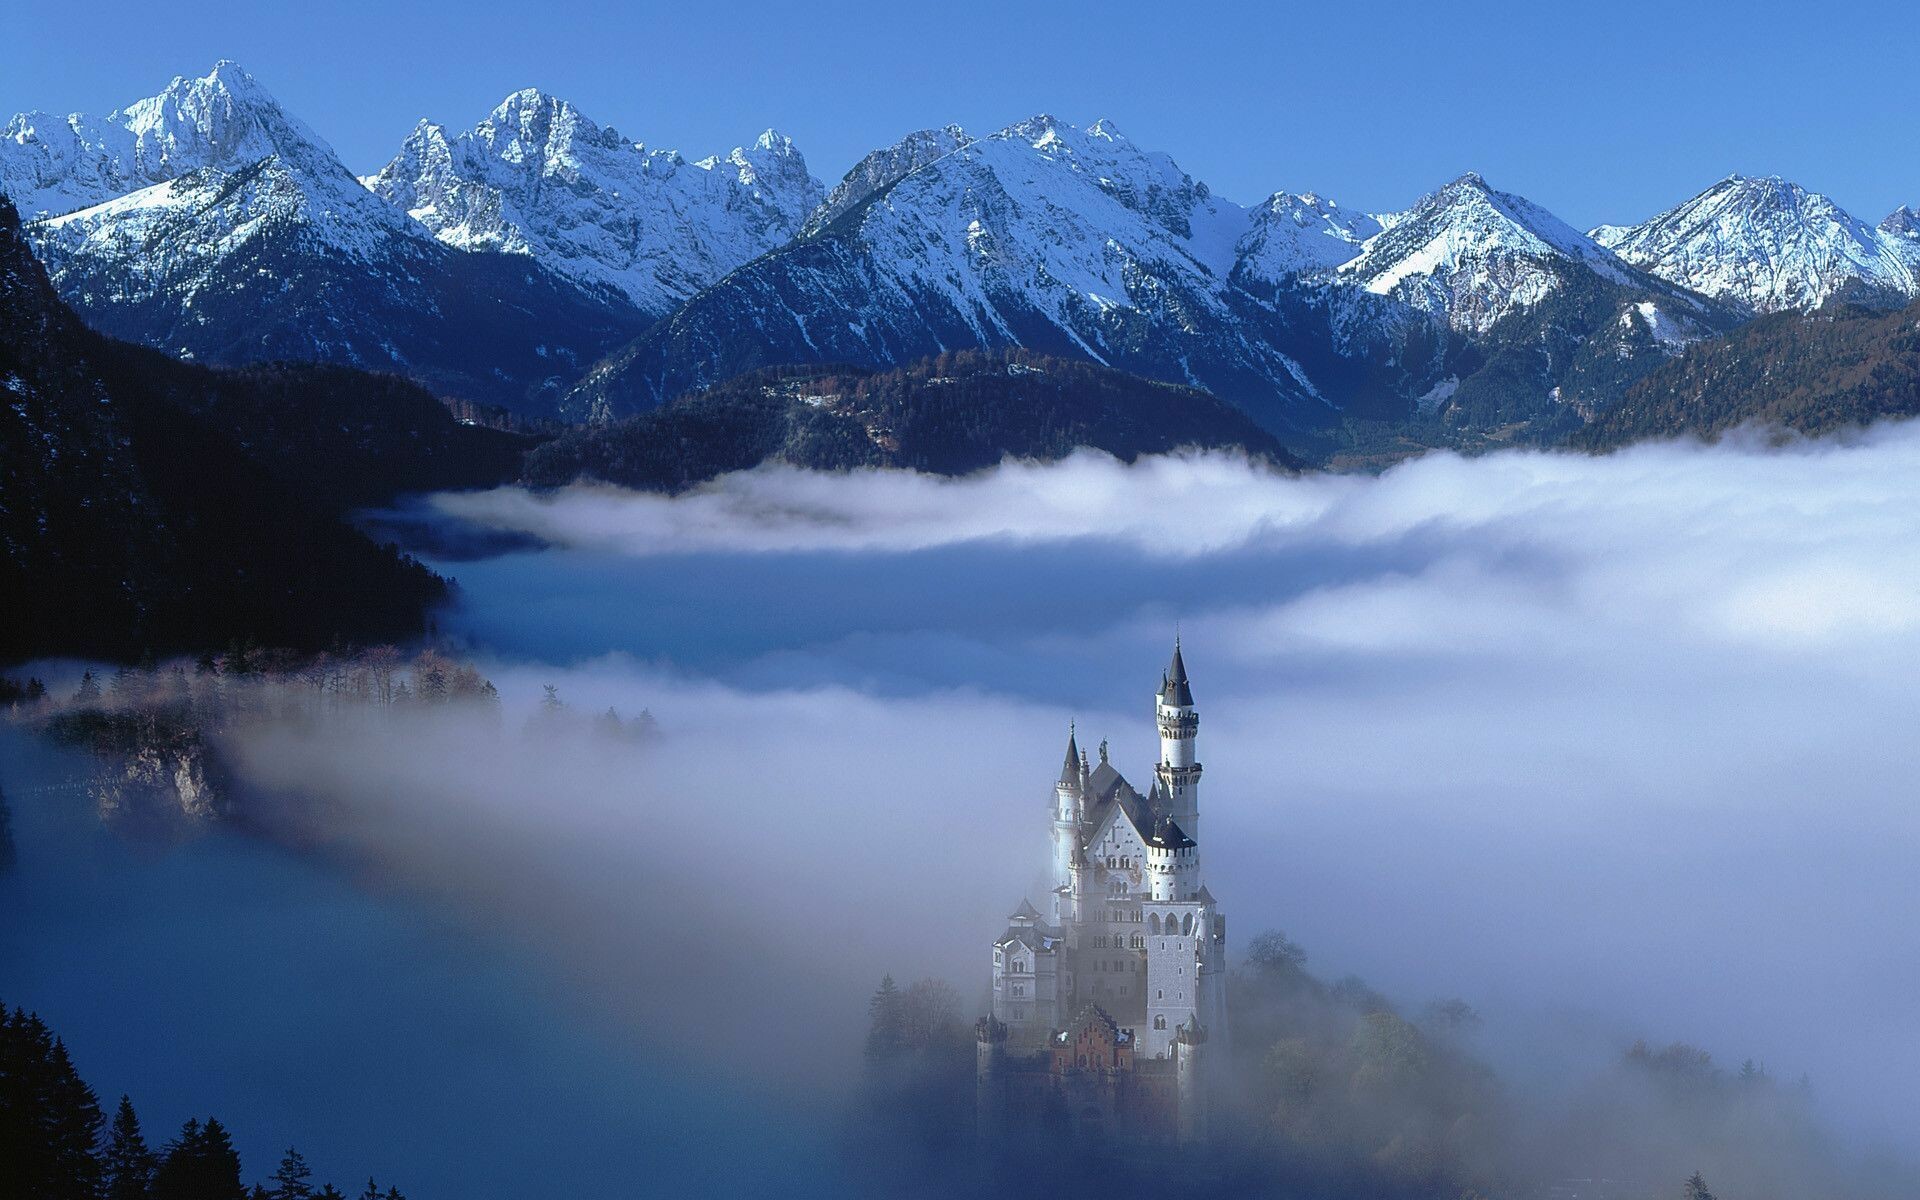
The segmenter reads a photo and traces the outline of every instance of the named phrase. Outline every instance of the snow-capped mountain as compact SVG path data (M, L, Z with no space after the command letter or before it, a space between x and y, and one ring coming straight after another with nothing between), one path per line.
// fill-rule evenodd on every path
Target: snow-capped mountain
M752 146L694 162L671 150L653 150L591 120L565 101L529 88L512 94L472 129L452 136L441 126L422 120L393 160L364 182L371 191L457 249L527 254L555 272L585 283L614 287L644 312L662 315L736 267L790 240L824 193L790 140L769 129Z
M1230 282L1252 220L1247 210L1217 197L1163 154L1141 150L1105 121L1081 129L1042 115L974 141L954 129L920 134L862 163L837 190L840 209L808 224L814 235L747 265L590 372L569 399L573 413L602 417L640 409L754 366L795 361L841 361L884 367L954 347L1021 345L1046 352L1075 354L1158 378L1201 385L1255 409L1275 424L1325 421L1332 411L1289 348L1300 336Z
M90 198L98 189L134 181L136 190L29 224L27 231L62 297L100 330L189 358L218 362L309 359L409 374L453 395L539 411L539 400L620 337L645 323L640 314L612 292L589 293L525 260L457 252L437 242L423 226L368 192L326 145L235 64L223 62L204 78L174 80L163 93L99 120L76 114L62 125L88 153L58 159L73 169L65 183L48 176L44 141L4 143L7 178L34 178L41 198Z
M1366 241L1360 252L1339 264L1336 280L1343 285L1400 301L1415 311L1431 314L1459 333L1484 334L1509 315L1536 306L1566 282L1569 271L1587 272L1613 284L1632 285L1635 279L1614 256L1542 208L1521 197L1492 189L1477 173L1469 172L1429 195Z
M313 149L325 145L303 124L283 111L242 68L224 59L202 78L177 77L161 92L100 118L76 113L60 118L39 111L15 115L0 132L0 190L11 196L25 219L72 212L204 168L236 169L279 154L313 168Z
M890 187L912 171L971 143L973 139L958 125L950 125L943 128L914 132L890 147L872 152L854 166L807 219L800 233L803 238L812 236L871 196Z
M1901 303L1920 293L1920 240L1912 232L1912 213L1901 209L1876 228L1850 215L1826 197L1780 178L1731 175L1685 202L1636 226L1599 226L1592 236L1624 259L1664 279L1713 297L1730 300L1762 313L1791 309L1812 310L1835 296L1875 304Z
M1311 193L1276 192L1251 214L1251 226L1236 246L1236 272L1252 280L1270 282L1334 269L1360 254L1364 243L1384 230L1380 218L1341 208L1335 203Z

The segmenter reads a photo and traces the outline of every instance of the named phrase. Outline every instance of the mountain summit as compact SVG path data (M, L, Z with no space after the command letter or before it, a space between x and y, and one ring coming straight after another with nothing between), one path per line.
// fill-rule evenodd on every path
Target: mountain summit
M1230 279L1249 214L1181 171L1169 156L1138 148L1107 121L1080 128L1043 114L975 140L956 129L921 132L857 165L807 226L809 236L744 266L588 374L568 400L575 415L605 417L638 411L747 370L781 363L837 361L884 369L957 347L1021 347L1078 356L1165 380L1198 384L1270 413L1325 407L1297 363L1264 331L1271 318L1232 289Z
M95 205L146 186L168 181L204 168L236 169L275 155L309 169L333 159L332 152L309 128L288 114L239 64L222 59L204 77L176 77L157 95L135 102L102 118L77 113L58 118L39 111L15 115L0 132L0 190L11 196L25 219L56 215Z
M1900 304L1920 293L1920 240L1902 226L1897 212L1879 230L1847 213L1828 198L1777 176L1749 177L1730 175L1687 201L1638 225L1597 227L1593 236L1625 259L1662 278L1713 297L1731 300L1761 313L1792 309L1811 310L1836 297L1880 305Z
M199 79L176 79L160 94L98 119L78 114L51 125L38 115L17 116L7 127L21 133L0 143L0 179L28 181L39 211L50 214L77 199L88 206L34 220L26 230L63 298L101 331L203 362L232 363L285 359L327 362L409 375L445 393L540 413L559 384L646 320L620 294L561 279L531 261L462 253L438 243L421 224L366 190L327 146L236 65L224 62Z
M450 137L445 127L422 120L392 161L362 182L375 194L420 223L441 241L455 249L522 254L579 283L614 288L646 314L663 315L733 269L789 240L824 195L792 141L769 129L753 145L692 162L673 150L654 150L590 120L570 103L532 88L511 94L474 128Z
M1373 294L1397 299L1416 310L1432 314L1457 332L1482 335L1510 314L1535 306L1564 284L1567 271L1587 272L1615 285L1633 282L1614 256L1530 200L1493 189L1478 173L1468 172L1426 197L1366 243L1362 252L1338 268L1341 281Z

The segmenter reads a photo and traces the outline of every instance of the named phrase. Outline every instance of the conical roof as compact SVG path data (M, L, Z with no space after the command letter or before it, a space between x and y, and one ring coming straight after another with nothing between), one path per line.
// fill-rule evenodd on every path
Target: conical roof
M1078 788L1081 780L1081 756L1077 747L1075 729L1070 725L1069 739L1066 748L1064 763L1058 780L1060 784Z
M1163 680L1162 693L1166 704L1188 706L1194 704L1182 655L1180 642L1177 637L1172 658Z

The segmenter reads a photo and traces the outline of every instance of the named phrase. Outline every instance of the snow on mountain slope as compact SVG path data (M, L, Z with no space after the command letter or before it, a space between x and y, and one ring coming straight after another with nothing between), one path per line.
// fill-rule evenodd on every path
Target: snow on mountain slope
M101 118L78 113L62 118L36 112L15 115L0 133L0 189L13 197L24 218L67 213L207 167L234 169L277 154L307 169L332 159L332 152L303 124L283 111L249 74L232 61L222 60L203 78L175 77L160 94L136 102Z
M1508 315L1535 306L1562 285L1567 270L1584 270L1612 284L1631 284L1634 280L1613 255L1530 200L1491 189L1478 174L1469 172L1428 196L1366 241L1359 254L1338 266L1337 283L1401 301L1414 310L1430 314L1460 333L1482 335Z
M1275 192L1266 203L1253 211L1251 228L1243 235L1237 249L1237 272L1255 280L1271 282L1306 273L1322 272L1339 266L1360 254L1364 241L1384 231L1381 221L1369 215L1339 208L1338 204L1310 193Z
M694 162L671 150L652 150L592 121L567 102L529 88L512 94L472 129L449 138L444 127L422 120L394 159L364 184L454 248L530 255L550 269L580 281L614 287L644 311L661 315L733 269L790 239L824 194L791 141L769 129L753 146Z
M1592 236L1627 261L1673 283L1765 313L1790 309L1810 310L1837 296L1880 304L1900 303L1920 293L1920 244L1900 231L1899 212L1888 218L1893 227L1875 228L1845 212L1826 197L1775 176L1754 178L1731 175L1687 201L1637 226L1600 226Z
M941 129L917 131L890 147L872 152L853 167L806 220L800 232L801 237L813 236L844 213L854 208L871 196L890 187L912 171L971 143L973 139L958 125L950 125Z
M1201 384L1222 395L1274 407L1305 399L1326 410L1304 372L1256 322L1261 318L1228 281L1249 216L1182 172L1168 156L1138 149L1106 121L1081 129L1042 115L940 155L895 179L816 234L745 266L588 374L570 398L575 413L602 418L640 409L754 366L799 361L841 361L883 367L957 347L1015 345L1081 356L1159 378Z
M205 78L174 82L161 96L124 108L106 123L125 134L66 195L111 178L165 178L86 208L35 221L26 230L61 296L101 330L178 355L214 362L307 359L402 372L458 396L540 411L537 400L645 321L615 293L590 294L527 262L501 263L501 256L464 254L437 243L423 226L366 190L330 150L238 67L224 62Z

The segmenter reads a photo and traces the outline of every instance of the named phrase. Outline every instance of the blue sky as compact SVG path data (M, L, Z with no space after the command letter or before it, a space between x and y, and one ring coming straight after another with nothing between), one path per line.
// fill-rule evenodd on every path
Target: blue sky
M418 117L470 125L513 88L533 84L564 95L633 138L702 154L731 147L772 124L797 139L817 175L831 182L864 152L912 129L954 121L984 131L1044 110L1080 124L1108 116L1140 144L1164 150L1223 194L1247 204L1276 189L1315 190L1358 208L1395 208L1469 167L1581 224L1645 217L1729 172L1786 174L1873 221L1900 203L1920 203L1920 74L1911 70L1912 16L1900 3L1855 3L1831 18L1801 5L1624 3L1562 11L1544 4L1162 5L1139 0L1056 5L987 1L941 8L907 3L623 5L461 3L216 3L167 8L110 0L87 6L86 19L14 23L0 43L0 110L104 111L227 56L238 60L363 172L385 161Z

